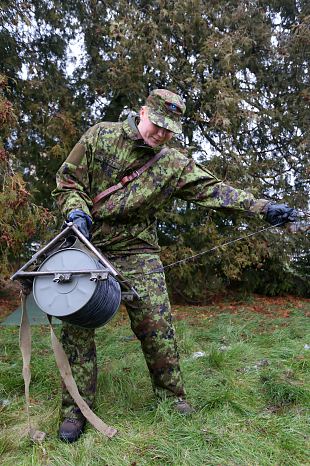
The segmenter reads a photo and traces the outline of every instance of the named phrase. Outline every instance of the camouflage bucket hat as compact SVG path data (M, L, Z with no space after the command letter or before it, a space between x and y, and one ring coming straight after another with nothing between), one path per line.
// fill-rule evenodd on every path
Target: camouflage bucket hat
M176 94L165 89L156 89L151 92L146 101L146 105L148 109L148 116L151 122L157 125L175 133L182 133L182 127L181 118L185 112L186 107L182 99Z

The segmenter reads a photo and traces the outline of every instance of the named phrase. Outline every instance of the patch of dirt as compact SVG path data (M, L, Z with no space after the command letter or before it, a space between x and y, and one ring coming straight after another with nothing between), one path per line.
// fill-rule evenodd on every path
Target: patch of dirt
M17 308L20 304L20 286L18 282L7 280L0 280L0 322L4 319Z

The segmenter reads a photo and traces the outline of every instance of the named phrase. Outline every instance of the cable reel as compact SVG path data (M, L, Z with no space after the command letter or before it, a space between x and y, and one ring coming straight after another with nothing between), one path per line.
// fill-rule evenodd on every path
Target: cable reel
M22 282L29 279L33 279L32 288L34 299L38 307L49 316L54 316L63 321L86 328L96 328L104 325L116 314L122 300L131 300L139 297L137 293L112 265L79 231L73 224L66 224L69 225L46 246L33 256L31 260L12 276L13 280L17 279ZM40 263L35 271L27 271L32 265Z

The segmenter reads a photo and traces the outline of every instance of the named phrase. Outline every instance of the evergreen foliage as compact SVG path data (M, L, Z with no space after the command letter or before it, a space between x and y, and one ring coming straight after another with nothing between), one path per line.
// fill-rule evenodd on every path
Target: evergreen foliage
M36 235L44 236L45 229L52 217L46 208L34 204L22 178L20 174L15 172L13 167L15 160L6 150L3 145L2 138L17 124L17 120L12 103L4 96L4 92L8 86L6 77L0 74L0 118L1 124L0 151L0 256L1 258L0 269L1 278L6 277L21 258L26 256L25 243Z
M53 209L50 193L54 186L55 172L83 131L92 124L101 120L117 120L128 109L137 110L150 90L156 87L166 87L180 93L187 103L183 135L177 141L178 145L220 177L237 187L250 189L255 196L288 203L301 210L308 210L309 184L309 114L310 107L309 78L310 12L309 2L254 0L206 2L202 0L154 1L135 0L99 1L18 0L14 3L5 1L0 2L0 73L7 77L0 108L9 96L18 120L11 121L3 137L4 145L14 169L27 174L27 189L32 192L36 203ZM293 235L282 230L275 233L266 233L204 256L196 263L187 263L168 272L168 280L173 298L197 302L205 301L210 294L238 283L244 288L275 294L281 292L309 293L309 241L304 233ZM160 219L160 235L164 261L168 263L237 237L264 225L258 220L217 213L208 213L195 206L176 201ZM79 43L79 51L76 55L68 53L71 45Z

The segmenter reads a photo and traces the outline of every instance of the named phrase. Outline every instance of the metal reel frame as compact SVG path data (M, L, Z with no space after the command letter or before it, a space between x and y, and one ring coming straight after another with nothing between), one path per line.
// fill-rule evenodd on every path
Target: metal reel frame
M103 255L95 247L77 228L72 222L66 223L66 227L54 238L46 245L34 254L31 259L27 262L17 271L11 276L11 280L16 280L20 281L22 285L31 281L37 276L45 276L47 275L54 276L53 281L62 283L70 281L72 275L90 274L90 281L106 280L110 273L119 283L121 288L121 299L124 301L132 301L134 298L141 299L137 292L123 276L114 267L107 258ZM39 261L43 256L54 251L60 241L66 239L72 234L80 240L83 245L97 258L102 266L102 269L66 271L55 270L51 271L36 271L40 264ZM34 267L34 271L29 269Z

